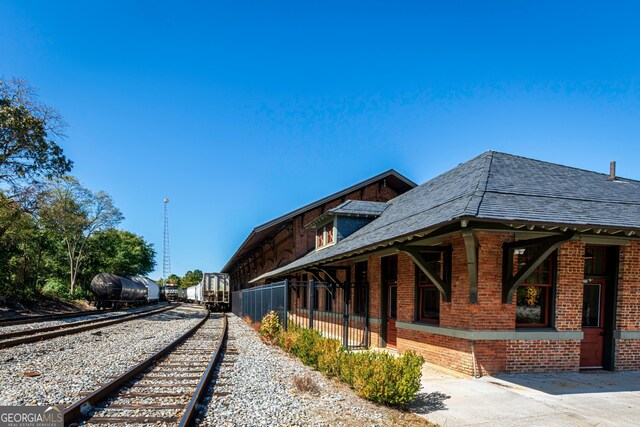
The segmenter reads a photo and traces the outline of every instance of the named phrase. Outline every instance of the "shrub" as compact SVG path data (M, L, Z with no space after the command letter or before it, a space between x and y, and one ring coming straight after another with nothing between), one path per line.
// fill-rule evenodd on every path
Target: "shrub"
M278 339L282 331L282 326L279 317L275 311L271 311L263 317L260 328L260 332L262 336L272 344L278 341Z
M298 336L292 348L292 353L296 356L306 365L316 368L318 367L318 359L320 352L320 346L323 339L321 335L317 331L310 329L303 329L298 332Z
M41 292L45 297L57 299L62 300L67 300L70 298L69 291L69 286L58 279L53 278L47 280L44 286L42 287Z
M75 300L81 300L79 299L85 300L89 300L94 297L93 296L90 291L86 289L81 287L76 287L75 292L72 297L71 295L70 297Z
M308 392L315 393L319 392L318 387L313 379L310 375L298 375L293 378L293 382L295 386L299 391L304 392Z
M278 341L278 345L282 348L287 352L293 354L293 347L297 344L298 332L296 331L289 330L287 331L283 331L280 335Z
M399 357L384 353L362 353L357 358L360 363L348 366L354 371L350 374L354 391L360 396L376 402L391 405L404 405L412 400L420 387L421 369L424 362L424 358L411 350Z
M340 371L340 361L343 353L341 343L336 339L323 339L320 346L317 362L317 369L326 375L327 377L332 378L338 376Z
M344 349L338 340L324 338L315 330L297 327L293 321L287 331L270 326L272 320L268 318L271 313L263 319L261 333L290 353L299 358L301 362L322 372L328 377L337 377L354 389L359 396L385 405L403 405L413 400L420 387L421 369L424 362L423 357L410 350L398 358L388 353L367 351L361 352L353 352ZM294 378L294 384L303 392L304 384L297 384ZM279 330L273 335L272 330Z

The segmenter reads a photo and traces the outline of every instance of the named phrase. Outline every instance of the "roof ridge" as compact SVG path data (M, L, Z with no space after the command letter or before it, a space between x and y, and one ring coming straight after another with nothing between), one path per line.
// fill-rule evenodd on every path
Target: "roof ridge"
M600 172L578 167L566 165L549 161L537 159L529 157L493 150L486 151L493 154L498 154L532 161L534 162L557 166L568 169L571 169L583 172L600 175L608 177L609 173ZM621 180L633 182L640 183L640 180L637 180L620 176L616 176L616 180Z
M466 213L475 197L477 194L480 198L474 210L473 215L477 216L481 204L487 189L490 172L495 151L489 150L482 155L486 155L484 163L482 172L478 179L477 186L471 194L468 202L464 209L465 214ZM484 180L484 188L480 190L481 185Z

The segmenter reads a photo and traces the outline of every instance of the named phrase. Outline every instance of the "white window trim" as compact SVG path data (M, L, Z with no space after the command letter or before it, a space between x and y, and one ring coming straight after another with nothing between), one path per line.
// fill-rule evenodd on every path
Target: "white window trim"
M337 240L337 235L336 218L333 218L332 220L316 228L315 237L315 242L316 250L319 250L335 245ZM330 224L332 225L333 233L333 241L330 243L325 243L321 246L318 245L318 230L322 228L323 230L323 242L327 242L327 236L326 227Z

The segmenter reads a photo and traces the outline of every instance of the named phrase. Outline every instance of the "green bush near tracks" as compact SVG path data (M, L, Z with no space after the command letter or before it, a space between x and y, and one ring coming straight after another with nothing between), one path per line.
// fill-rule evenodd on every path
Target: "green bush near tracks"
M58 279L48 279L43 287L42 286L41 292L44 296L57 299L64 300L69 300L69 286L65 283Z
M261 333L272 343L276 343L286 351L298 357L303 363L316 369L331 378L336 377L346 383L361 397L380 403L393 406L405 405L413 400L420 387L421 369L425 359L411 350L398 357L388 353L368 351L356 352L345 349L338 340L324 338L317 331L303 328L290 324L289 330L284 331L276 314L269 313L262 321ZM265 324L269 325L262 333Z
M260 327L260 332L262 336L272 344L277 340L282 331L282 326L279 319L278 314L274 311L270 311L262 320Z

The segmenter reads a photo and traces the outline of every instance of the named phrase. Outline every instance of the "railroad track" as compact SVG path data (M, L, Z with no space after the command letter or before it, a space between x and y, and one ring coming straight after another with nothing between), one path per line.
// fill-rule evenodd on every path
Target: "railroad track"
M82 332L132 320L156 314L173 309L177 306L171 305L138 312L128 313L102 318L86 320L78 322L47 327L0 334L0 349L12 347L23 344L42 341L58 337Z
M78 311L66 313L26 316L27 317L18 318L0 319L0 327L10 326L33 323L52 321L73 317L80 317L89 315L93 315L106 312L104 311L92 310L86 310L82 311ZM107 312L114 311L116 310L110 309L106 311Z
M65 425L104 424L133 425L138 424L147 425L157 423L168 425L190 426L194 423L197 413L196 406L205 394L218 359L222 353L227 334L227 319L225 315L207 313L206 317L193 328L174 341L123 374L100 387L64 410Z

